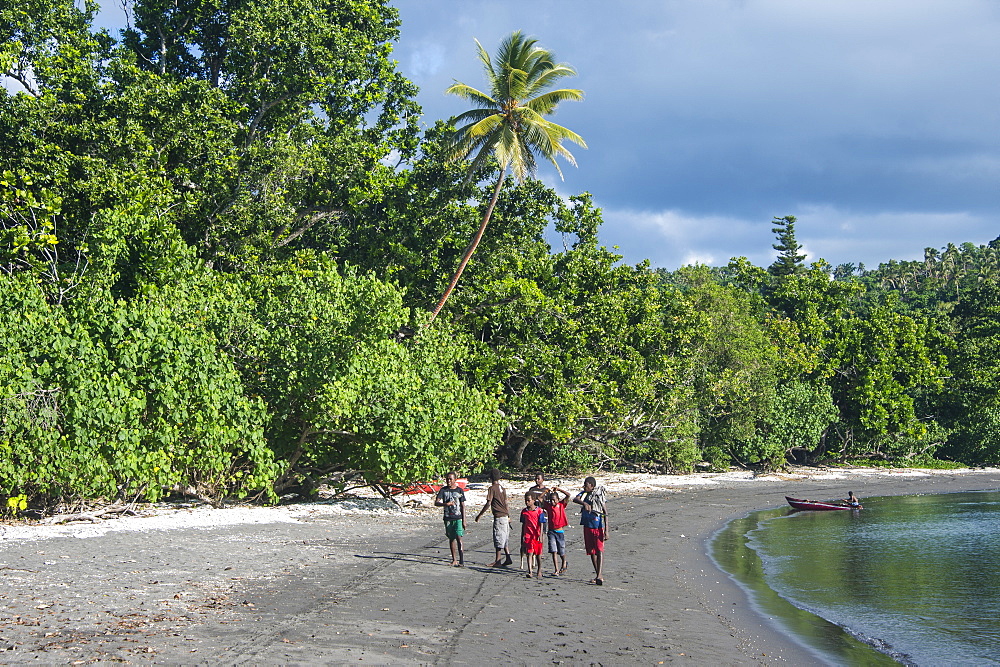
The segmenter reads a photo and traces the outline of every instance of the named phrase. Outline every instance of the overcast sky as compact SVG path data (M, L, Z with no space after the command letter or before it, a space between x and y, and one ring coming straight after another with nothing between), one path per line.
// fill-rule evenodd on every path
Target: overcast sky
M1000 235L1000 2L985 0L670 0L641 1L573 0L491 1L395 0L404 21L396 56L403 70L419 87L428 125L463 111L465 101L441 93L455 79L479 88L484 85L473 38L493 53L502 36L520 28L580 73L564 85L584 89L586 100L562 105L553 120L578 132L589 142L587 151L570 146L580 166L563 168L564 183L552 169L541 169L540 177L566 195L589 190L604 210L603 242L618 246L630 263L646 258L670 270L686 263L725 264L732 256L745 256L761 266L773 261L771 217L795 215L797 238L812 259L875 265L890 259L921 259L924 248L968 241L982 245Z
M585 90L585 101L561 105L553 120L583 135L590 149L570 147L580 166L563 166L565 181L543 166L538 175L565 196L589 190L604 211L603 243L618 246L629 263L647 259L670 270L686 263L724 264L733 256L745 256L760 266L773 262L771 217L795 215L797 238L812 259L875 265L890 259L921 259L924 248L968 241L982 245L1000 235L1000 1L987 0L567 0L394 0L402 16L402 35L394 53L404 73L420 86L426 126L464 111L466 102L442 93L453 80L484 88L474 37L492 54L502 37L520 28L580 73L563 84Z

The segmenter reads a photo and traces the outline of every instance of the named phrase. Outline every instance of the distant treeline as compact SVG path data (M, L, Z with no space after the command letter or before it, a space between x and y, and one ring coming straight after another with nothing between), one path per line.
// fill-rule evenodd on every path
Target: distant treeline
M505 184L483 241L447 306L430 327L428 315L482 218L498 169L488 161L467 180L467 166L444 160L445 123L420 133L414 86L396 71L390 49L399 32L396 11L380 0L260 0L220 10L218 3L136 0L130 27L119 40L92 28L93 5L81 10L75 0L33 0L0 6L0 66L11 93L0 96L0 490L9 510L89 499L155 499L178 489L213 499L309 490L351 472L385 484L437 477L450 466L473 472L487 465L558 470L604 467L682 471L701 465L776 468L788 461L871 459L925 463L938 456L971 464L1000 463L1000 403L996 392L1000 355L996 244L929 251L925 262L891 262L873 271L801 262L792 218L775 219L779 260L765 269L738 258L724 268L688 267L672 272L625 264L597 240L602 216L587 193L565 200L536 180ZM552 228L563 243L549 246Z

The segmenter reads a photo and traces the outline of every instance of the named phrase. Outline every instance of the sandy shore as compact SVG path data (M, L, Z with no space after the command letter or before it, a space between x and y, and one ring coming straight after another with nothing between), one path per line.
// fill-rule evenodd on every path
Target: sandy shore
M821 664L820 660L751 609L744 594L706 555L706 540L727 521L756 509L782 505L785 493L821 498L843 497L849 489L863 497L1000 488L1000 471L802 471L755 477L737 473L677 477L617 476L604 478L611 492L612 531L607 544L606 586L586 585L593 574L576 527L569 533L570 569L567 577L528 580L515 568L503 572L483 566L493 558L488 515L477 525L471 519L482 503L482 489L470 489L470 528L466 540L467 568L447 567L448 549L437 512L426 506L399 511L375 500L269 508L165 510L153 516L65 526L4 525L0 549L0 664L108 662L241 664L481 664L485 663L656 664L679 661L695 664ZM577 488L580 480L553 480ZM529 485L514 481L513 492Z

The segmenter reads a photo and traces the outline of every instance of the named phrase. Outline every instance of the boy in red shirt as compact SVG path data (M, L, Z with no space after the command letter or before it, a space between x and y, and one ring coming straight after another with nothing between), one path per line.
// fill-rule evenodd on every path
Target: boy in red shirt
M566 554L564 527L568 526L566 510L570 496L569 492L555 486L546 493L542 505L547 515L548 549L553 561L554 576L558 576L566 572L568 568L568 562ZM561 562L557 562L557 554ZM559 498L560 493L563 497Z
M527 577L532 578L532 564L535 563L537 570L537 577L541 579L542 573L542 545L541 538L544 531L546 521L545 512L536 505L534 496L526 493L525 498L526 507L522 510L520 520L522 524L522 547L528 558L528 570Z

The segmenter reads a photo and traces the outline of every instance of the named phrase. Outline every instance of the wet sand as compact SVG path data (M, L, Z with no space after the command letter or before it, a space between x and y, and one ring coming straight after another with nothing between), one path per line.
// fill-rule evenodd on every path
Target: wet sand
M786 494L820 498L844 497L849 489L862 497L1000 489L1000 470L976 472L892 473L856 475L838 479L806 479L784 476L683 486L637 495L613 496L604 587L586 584L593 575L577 526L568 530L570 569L566 576L528 580L515 566L505 571L484 567L493 557L488 515L479 524L470 521L479 507L471 506L465 568L449 568L448 546L435 511L404 515L308 515L295 522L108 533L90 538L67 536L36 540L4 539L0 544L0 664L126 662L149 664L482 664L486 663L553 664L822 664L820 660L755 612L740 589L706 556L706 541L727 521L753 510L782 505Z

